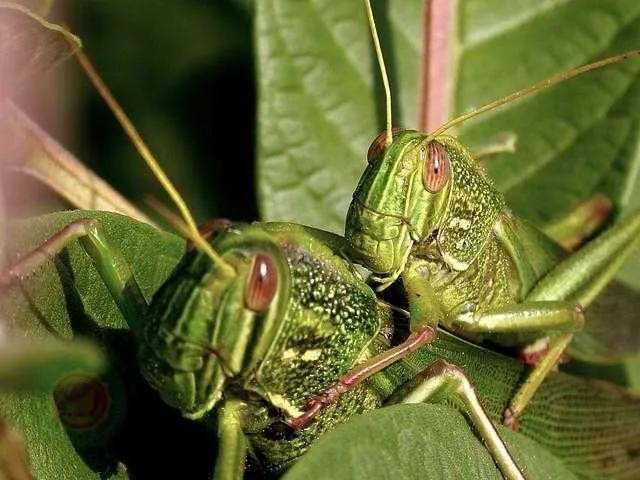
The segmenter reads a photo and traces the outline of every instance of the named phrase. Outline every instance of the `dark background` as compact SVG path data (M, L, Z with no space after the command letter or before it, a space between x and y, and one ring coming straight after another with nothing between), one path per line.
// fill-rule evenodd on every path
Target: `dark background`
M235 220L255 220L258 216L254 189L255 99L252 34L252 10L250 1L214 0L65 0L58 1L50 17L55 21L64 21L83 41L85 51L190 205L198 221L221 216ZM171 202L148 171L111 113L85 77L74 59L70 59L42 79L39 106L22 105L49 132L82 161L143 210L149 211L145 200L152 196L169 206Z

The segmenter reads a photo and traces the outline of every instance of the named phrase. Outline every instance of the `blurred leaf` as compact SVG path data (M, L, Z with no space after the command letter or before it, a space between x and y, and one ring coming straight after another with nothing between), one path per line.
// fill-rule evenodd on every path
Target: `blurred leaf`
M329 479L343 478L370 480L400 478L408 480L428 478L432 480L458 478L467 480L480 479L503 479L484 445L472 432L462 414L452 408L439 405L419 404L415 405L399 405L377 410L357 418L322 437L311 449L285 476L284 480ZM519 434L500 428L508 446L528 479L577 479L557 458L534 442Z
M612 282L595 300L586 310L586 321L584 329L577 333L570 347L570 355L584 361L602 363L617 363L631 358L640 358L640 330L638 326L640 306L640 293L619 282Z
M18 4L39 15L46 18L56 0L14 0L9 3Z
M6 264L7 230L6 232L7 222L6 218L7 214L5 206L6 202L5 195L5 191L0 191L0 268L3 268ZM0 186L3 181L2 179L3 173L2 169L0 169ZM1 135L0 138L1 141Z
M73 54L76 49L81 48L80 40L61 26L48 22L23 6L13 2L0 1L0 97L10 94L13 90L21 88L28 80L45 71L57 63Z
M572 359L566 364L561 366L562 371L575 375L611 382L625 387L636 393L640 393L640 359L636 358L619 363L611 364L596 364Z
M636 251L625 264L621 270L619 275L619 279L628 286L636 291L640 291L640 251Z
M631 360L624 363L624 368L626 376L626 383L629 388L636 392L640 392L640 359L634 359L636 360Z
M362 169L368 143L383 127L377 106L383 102L362 7L358 2L348 2L328 8L324 1L298 2L271 0L257 4L258 79L260 92L258 175L261 210L264 217L292 220L341 231L348 203ZM516 153L495 155L485 161L488 169L516 212L538 222L547 222L599 191L609 195L617 206L627 206L637 174L640 109L640 62L632 60L592 73L474 120L462 130L462 140L471 145L486 145L490 139L507 134L516 137ZM603 3L597 0L544 1L471 0L459 3L458 18L459 31L449 56L456 61L455 84L443 88L450 92L451 114L462 112L551 75L604 56L637 47L640 42L640 4L634 0L619 0ZM395 124L410 128L416 126L418 64L421 34L421 2L377 2L373 2L397 103Z
M104 359L92 344L87 342L33 341L29 342L11 339L11 341L5 340L4 344L0 344L0 390L8 390L51 391L56 382L64 375L79 371L99 373L103 369Z
M109 463L108 467L102 467L99 462L104 460L100 458L93 462L85 457L80 447L72 439L69 433L58 417L50 393L27 394L23 393L0 394L0 411L10 424L16 427L24 436L31 469L35 479L56 479L71 478L79 480L125 479L129 478L121 465Z
M61 196L77 209L105 210L119 213L149 224L153 224L143 213L123 197L112 187L84 165L36 124L18 107L9 101L0 106L0 115L7 128L6 141L12 145L12 169L29 175L39 180Z

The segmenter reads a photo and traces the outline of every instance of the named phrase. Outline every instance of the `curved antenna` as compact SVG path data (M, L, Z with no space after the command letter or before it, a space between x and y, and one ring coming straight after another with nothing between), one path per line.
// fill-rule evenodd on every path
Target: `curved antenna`
M372 38L374 43L378 63L383 83L385 93L386 113L386 135L385 146L389 146L392 142L393 138L392 119L392 112L391 93L386 69L377 31L370 0L364 0L364 3Z
M186 232L195 245L209 257L215 265L228 275L235 275L235 269L220 256L199 232L195 221L186 203L171 181L162 169L133 124L97 72L88 58L82 51L78 51L77 56L79 63L87 76L115 116L141 156L157 179L176 205L185 223Z
M640 50L633 50L616 55L554 75L548 78L520 90L514 92L500 99L493 101L478 108L465 113L449 121L441 126L428 136L432 138L441 134L454 126L462 123L469 119L486 112L500 107L505 104L531 94L548 88L562 82L586 73L629 58L640 56Z

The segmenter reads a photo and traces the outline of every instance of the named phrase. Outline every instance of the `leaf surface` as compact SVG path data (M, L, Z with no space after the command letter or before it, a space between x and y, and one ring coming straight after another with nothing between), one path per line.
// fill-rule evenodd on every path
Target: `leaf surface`
M46 369L36 370L27 350L21 353L25 362L20 370L11 370L12 376L27 375L22 381L23 386L42 387L40 392L8 392L0 394L0 414L24 436L28 455L36 479L69 478L84 480L136 478L161 478L165 475L177 475L186 463L198 475L206 476L215 457L215 434L203 426L182 418L176 410L169 408L145 382L136 368L136 346L125 322L87 255L77 242L73 242L53 262L49 262L30 278L15 286L0 298L0 307L12 338L21 338L34 345L50 337L75 340L87 337L99 345L107 360L107 371L97 376L91 357L69 358L59 364L50 363ZM182 239L121 215L104 212L70 211L17 222L9 235L11 258L30 250L68 223L81 218L96 218L110 245L118 248L128 262L147 300L169 276L182 256L185 244ZM165 465L155 461L159 458L174 458L175 463ZM66 366L78 367L66 374ZM175 444L175 438L189 439Z
M354 479L380 480L392 478L415 479L427 478L435 480L446 480L454 478L469 480L503 479L483 443L473 435L462 414L452 408L439 405L419 404L387 407L359 417L327 434L315 444L305 457L294 466L284 478L288 480L349 478ZM577 478L553 455L522 435L501 428L500 430L527 478L532 480L549 478L572 480Z
M381 87L362 6L357 1L338 6L326 1L295 2L268 0L257 5L258 82L260 91L258 177L262 214L266 219L293 220L342 232L346 208L363 167L368 144L383 127ZM495 155L485 161L488 169L516 212L540 223L554 219L597 192L606 193L620 208L631 205L638 171L638 138L640 114L640 61L632 60L589 74L469 122L459 133L472 150L494 144L504 138L515 139L515 152ZM471 0L459 3L456 20L457 34L448 53L455 75L442 77L451 84L438 87L448 92L450 117L570 68L635 47L640 43L640 5L633 0L615 0L604 4L596 0L538 1ZM422 1L388 2L373 2L395 100L395 125L412 129L418 125L418 76L421 48Z

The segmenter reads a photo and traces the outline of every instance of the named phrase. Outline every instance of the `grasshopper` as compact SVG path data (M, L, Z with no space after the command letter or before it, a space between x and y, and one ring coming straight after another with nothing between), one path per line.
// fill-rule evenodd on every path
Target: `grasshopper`
M78 52L79 62L138 149L145 162L170 195L183 217L173 222L194 245L175 272L148 304L123 255L108 243L98 223L88 218L74 221L13 263L0 277L0 285L8 286L30 274L77 239L92 261L129 326L139 338L139 363L143 375L167 403L181 410L188 418L201 419L217 407L221 444L215 478L239 478L242 474L247 447L245 432L251 439L253 448L269 468L282 468L302 453L321 433L354 415L381 406L390 396L370 387L356 387L320 415L318 421L304 429L289 420L301 415L308 399L362 361L385 351L404 355L435 336L435 329L429 326L393 348L389 343L393 327L390 308L384 307L342 254L343 242L330 234L292 225L256 225L232 228L209 242L199 230L185 202L169 180L134 127L84 54ZM445 388L453 388L506 478L524 478L461 370L444 361L418 367L421 382L395 394L392 401L427 401ZM403 375L388 378L385 383L400 388L398 381ZM293 438L282 438L282 429L292 429Z
M414 350L434 339L437 330L431 324L415 330L403 343L391 345L391 337L396 325L389 307L381 303L341 254L343 240L330 234L290 224L261 224L233 227L208 240L197 228L187 206L82 53L78 58L153 171L177 205L186 224L179 226L195 247L185 257L177 270L148 305L126 261L105 237L98 222L88 219L73 221L34 250L24 255L0 276L0 284L9 285L25 277L77 239L91 259L129 325L140 339L139 362L144 375L166 401L191 418L207 421L216 415L221 441L215 477L236 478L242 475L245 457L249 446L269 469L281 469L299 456L320 434L354 415L389 403L427 401L444 395L459 399L506 478L524 478L462 371L426 349ZM296 420L305 415L308 400L348 372L352 383L327 407L317 412L317 421L307 426ZM397 360L391 369L382 371L365 383L360 381L371 376L371 363L359 363L383 353L387 364ZM471 367L496 360L495 355L457 341L452 342L470 349ZM507 399L510 386L487 382L484 393ZM624 431L602 432L610 443L625 442ZM632 400L621 425L634 422L637 410ZM507 369L517 378L518 366L507 361ZM580 425L590 425L591 412L587 409ZM553 443L544 435L538 435L541 442ZM281 425L283 416L293 431ZM554 405L542 406L543 411L554 410ZM576 441L573 430L567 440Z
M353 195L346 222L345 233L352 257L374 273L373 279L382 291L400 277L408 298L412 329L416 334L437 325L476 341L486 338L506 346L531 345L542 339L546 344L535 366L504 412L503 422L515 429L524 409L584 322L583 310L604 287L636 246L640 237L640 216L636 215L619 223L571 255L543 233L510 211L501 193L494 187L468 149L446 131L472 117L594 69L638 55L640 51L632 51L593 63L550 78L453 119L431 133L407 130L394 132L392 128L390 90L370 4L364 0L386 94L387 128L372 144L368 153L368 164ZM292 422L298 426L305 425L325 405L329 404L355 383L349 374L344 379L317 395L303 414ZM383 353L354 372L360 381L402 356Z

